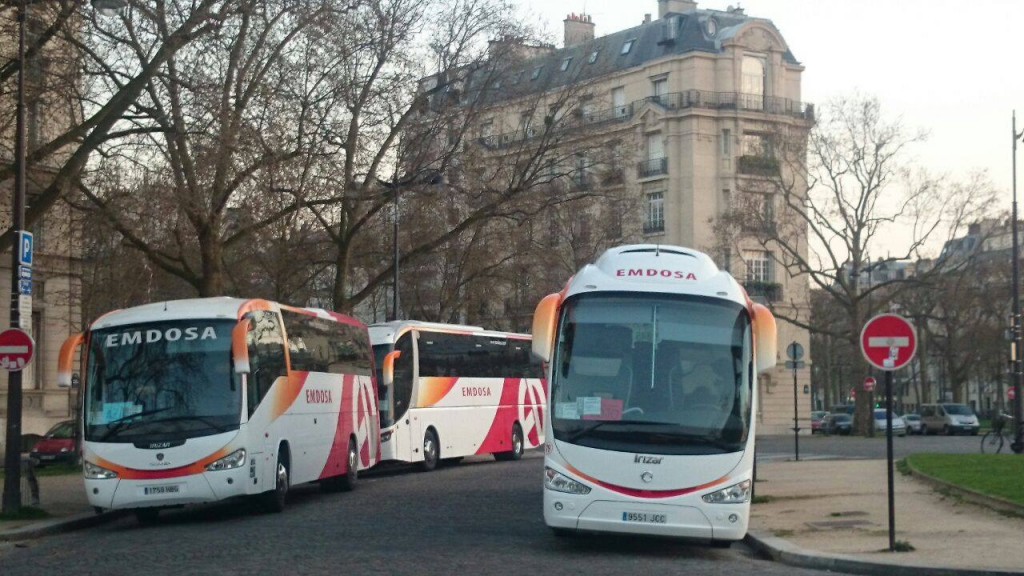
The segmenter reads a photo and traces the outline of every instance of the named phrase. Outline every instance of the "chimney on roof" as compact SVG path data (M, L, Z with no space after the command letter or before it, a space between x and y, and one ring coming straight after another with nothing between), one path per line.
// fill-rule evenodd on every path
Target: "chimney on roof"
M697 2L689 0L658 0L659 10L659 18L664 18L669 13L684 14L695 11L697 8Z
M594 39L594 35L595 26L590 15L573 13L568 15L564 22L564 47L569 47L587 42Z
M645 13L644 17L643 24L648 24L652 21L651 14L652 13Z

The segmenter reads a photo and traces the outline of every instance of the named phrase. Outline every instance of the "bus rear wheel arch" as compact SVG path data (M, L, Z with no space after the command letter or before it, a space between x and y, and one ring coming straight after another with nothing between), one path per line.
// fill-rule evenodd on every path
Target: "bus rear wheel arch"
M522 429L519 423L515 422L512 428L511 435L511 450L506 452L496 453L494 455L495 459L501 461L515 461L521 459L524 451L524 438Z

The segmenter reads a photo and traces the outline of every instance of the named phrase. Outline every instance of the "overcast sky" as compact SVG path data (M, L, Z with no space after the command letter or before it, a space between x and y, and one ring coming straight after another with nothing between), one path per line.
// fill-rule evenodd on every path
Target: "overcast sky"
M806 68L802 75L802 100L813 103L856 91L879 97L887 114L901 116L907 127L927 129L929 140L915 150L916 160L933 172L958 176L984 168L999 192L1005 192L1007 211L1011 204L1011 113L1016 107L1018 132L1024 128L1024 69L1018 65L1024 44L1024 0L785 0L706 0L698 2L698 8L723 10L734 4L743 7L747 15L773 20L796 57ZM647 12L657 19L658 0L518 0L545 27L560 48L562 41L562 20L571 12L592 14L598 36L639 25ZM1024 173L1024 143L1018 153L1019 172ZM1024 202L1024 185L1018 175L1018 202Z

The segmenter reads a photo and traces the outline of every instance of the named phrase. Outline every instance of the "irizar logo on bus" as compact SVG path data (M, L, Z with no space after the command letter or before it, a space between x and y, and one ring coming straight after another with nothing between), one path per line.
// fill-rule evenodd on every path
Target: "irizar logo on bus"
M115 347L141 344L143 341L148 344L158 342L162 340L173 342L180 340L189 341L198 340L217 339L217 335L213 327L209 326L203 328L198 327L174 328L163 330L152 329L110 334L106 336L104 343L105 347Z
M648 456L642 455L635 455L634 460L635 463L650 464L661 464L663 457Z
M677 270L646 268L633 268L631 269L619 269L615 272L617 277L659 278L691 280L696 281L697 279L696 275L691 272L686 272Z

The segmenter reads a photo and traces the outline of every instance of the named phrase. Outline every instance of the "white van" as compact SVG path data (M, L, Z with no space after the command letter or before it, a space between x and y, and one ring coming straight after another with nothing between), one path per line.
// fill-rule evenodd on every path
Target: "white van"
M922 404L919 411L922 423L922 434L936 434L940 433L948 435L959 433L967 433L977 436L980 426L978 419L971 408L963 404L951 403L942 403L940 404Z

